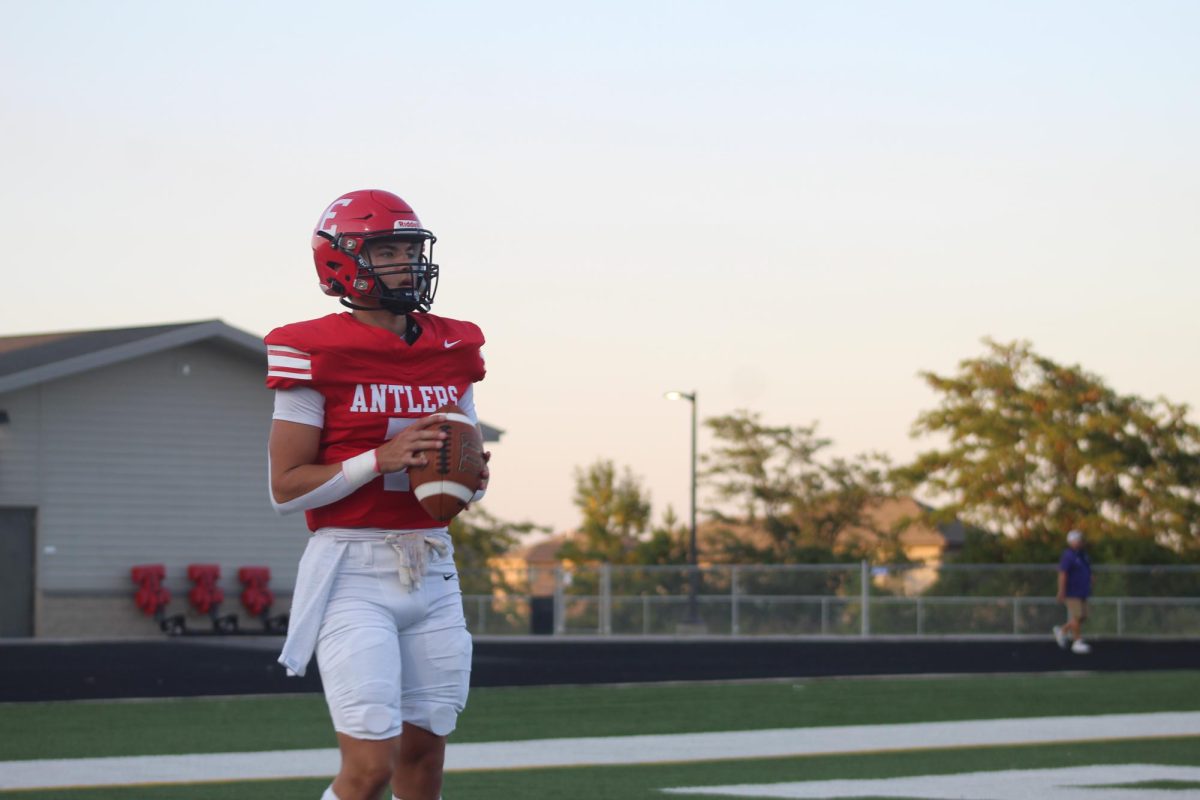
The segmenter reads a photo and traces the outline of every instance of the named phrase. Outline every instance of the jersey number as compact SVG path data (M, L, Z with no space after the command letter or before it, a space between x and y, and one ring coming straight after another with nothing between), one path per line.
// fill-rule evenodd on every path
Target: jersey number
M406 492L411 490L409 476L406 470L384 474L384 491ZM390 418L386 433L386 439L390 440L412 424L418 419L406 418Z

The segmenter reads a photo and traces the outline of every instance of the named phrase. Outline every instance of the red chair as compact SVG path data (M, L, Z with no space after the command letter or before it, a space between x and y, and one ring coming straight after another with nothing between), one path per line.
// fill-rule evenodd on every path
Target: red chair
M171 599L171 594L162 584L165 577L165 567L161 564L147 564L131 567L131 578L138 588L133 601L143 613L154 618L163 632L173 635L183 634L185 627L184 615L165 616L165 609Z
M241 602L249 615L261 619L266 630L271 633L285 632L288 619L286 615L271 617L270 610L274 602L274 594L268 587L270 579L270 568L263 566L246 566L239 569L238 578L244 587L241 593Z
M220 576L220 566L215 564L190 564L187 569L187 578L195 584L188 594L191 605L198 613L207 615L214 616L224 600L224 593L216 584Z
M215 633L234 633L237 629L237 620L236 615L219 616L219 608L225 597L222 589L217 585L220 575L220 566L216 564L189 564L187 570L188 579L194 584L188 595L191 605L198 613L207 615L211 618Z
M268 567L248 566L239 569L238 578L244 587L241 593L241 601L243 606L252 617L262 617L268 613L274 600L274 594L266 587L270 580L270 571Z
M134 597L134 601L137 606L145 615L160 618L163 610L170 601L171 597L170 592L161 585L165 577L165 566L161 564L134 565L131 569L131 578L139 587Z

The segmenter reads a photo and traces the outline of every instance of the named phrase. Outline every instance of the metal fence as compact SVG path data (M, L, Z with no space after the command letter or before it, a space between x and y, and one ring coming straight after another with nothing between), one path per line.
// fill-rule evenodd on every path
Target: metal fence
M579 566L463 574L464 605L472 632L487 635L531 634L618 636L697 634L739 636L885 636L1042 635L1064 620L1065 612L1056 601L1057 575L1055 565L878 565L864 562L822 565L751 565L687 567ZM1182 637L1200 636L1200 566L1096 566L1087 635Z

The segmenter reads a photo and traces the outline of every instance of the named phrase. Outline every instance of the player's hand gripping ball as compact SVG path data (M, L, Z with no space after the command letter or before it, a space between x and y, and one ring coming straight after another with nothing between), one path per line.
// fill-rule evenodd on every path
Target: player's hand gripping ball
M445 415L445 419L434 427L448 434L440 449L425 452L426 466L408 467L408 473L411 487L419 503L431 517L442 522L447 522L464 509L480 486L485 463L483 455L483 443L478 429L456 404L447 404L434 413Z

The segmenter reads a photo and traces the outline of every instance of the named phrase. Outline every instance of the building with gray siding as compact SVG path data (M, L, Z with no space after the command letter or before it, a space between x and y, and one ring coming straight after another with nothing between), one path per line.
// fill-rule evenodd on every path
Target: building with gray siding
M189 629L212 630L211 621L189 610L187 564L218 563L225 597L220 614L238 614L241 629L262 627L241 609L237 571L242 566L268 566L277 602L271 613L286 613L298 561L308 535L302 516L278 517L268 503L266 441L274 399L264 385L266 353L260 338L216 320L161 326L0 338L0 637L108 637L161 635L156 622L136 609L130 568L139 563L165 564L166 586L173 596L166 614L184 614ZM496 441L500 432L485 425L485 440Z

